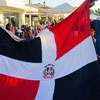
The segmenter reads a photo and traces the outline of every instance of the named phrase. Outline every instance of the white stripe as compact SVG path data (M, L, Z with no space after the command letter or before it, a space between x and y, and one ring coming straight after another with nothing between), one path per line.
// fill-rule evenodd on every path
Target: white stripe
M9 58L10 57L7 57L0 55L0 73L3 74L14 77L19 78L27 79L32 80L39 80L43 79L43 71L44 69L42 63L31 63L17 60Z
M51 32L47 29L43 30L42 32L40 32L38 36L41 38L42 48L42 61L43 65L46 65L42 67L44 67L45 70L45 66L49 64L53 64L54 65L55 64L56 54L56 46L54 36L52 33L53 32ZM35 100L53 100L53 96L54 92L55 83L54 79L45 79L45 81L40 81L40 84L38 92Z
M55 81L54 80L50 80L48 81L40 81L40 84L39 89L37 93L37 95L35 99L36 100L53 100L53 96L55 84Z
M91 36L89 37L83 41L78 45L75 47L70 51L62 57L56 61L55 67L56 65L55 71L56 69L55 74L55 79L62 77L71 73L77 70L90 63L97 60L97 56L94 48L93 42Z
M56 57L56 46L54 36L51 31L50 31L47 29L43 30L43 31L39 33L39 37L41 38L42 46L42 62L44 63L48 63L46 64L52 63L52 65L55 61Z

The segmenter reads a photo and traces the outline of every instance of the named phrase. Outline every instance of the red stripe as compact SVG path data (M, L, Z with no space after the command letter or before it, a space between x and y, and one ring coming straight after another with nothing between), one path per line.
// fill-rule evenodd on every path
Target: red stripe
M0 74L0 100L35 100L36 95L39 87L39 83L41 82L38 81L34 81L21 79L15 78L8 76Z
M54 34L57 47L57 55L56 59L60 58L62 56L73 48L89 36L90 36L90 31L91 33L90 26L89 11L89 7L90 3L87 1L85 1L74 13L64 20L58 24L57 23L54 27L50 27L49 30L53 32Z

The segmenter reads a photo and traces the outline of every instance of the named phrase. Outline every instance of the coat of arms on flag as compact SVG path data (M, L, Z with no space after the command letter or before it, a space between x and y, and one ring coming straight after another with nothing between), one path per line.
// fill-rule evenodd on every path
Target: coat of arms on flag
M54 65L50 64L49 64L45 66L45 70L43 72L44 75L42 76L46 79L47 78L53 78L54 76L55 70L54 69Z

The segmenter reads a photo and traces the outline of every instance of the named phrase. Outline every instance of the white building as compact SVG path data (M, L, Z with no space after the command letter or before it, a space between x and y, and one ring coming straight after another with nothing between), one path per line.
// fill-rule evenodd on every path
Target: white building
M29 24L30 26L32 23L32 17L31 19L32 15L31 14L27 14L27 12L31 12L33 15L38 14L38 9L30 6L26 6L25 4L25 0L0 0L0 20L4 25L5 26L8 22L14 24L16 24L16 26L20 26L26 24L26 23ZM28 21L28 23L27 22L27 16L28 18L29 16Z

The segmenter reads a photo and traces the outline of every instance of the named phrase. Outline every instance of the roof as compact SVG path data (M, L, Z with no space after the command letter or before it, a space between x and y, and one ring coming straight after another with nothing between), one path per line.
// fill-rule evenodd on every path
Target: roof
M69 13L74 11L74 7L68 4L68 3L64 3L56 7L49 10L48 9L48 14L52 14L63 13Z
M20 0L17 1L16 3L14 0L0 0L0 6L6 6L20 9L28 11L33 11L38 12L38 9L37 8L33 8L25 5L24 0L21 0L21 3L20 1L19 3Z
M40 3L36 3L38 4L32 4L33 6L38 7L44 8L44 5ZM49 6L45 5L45 8L52 8Z

